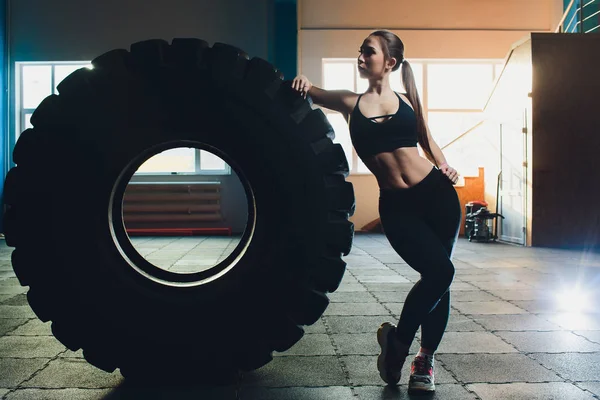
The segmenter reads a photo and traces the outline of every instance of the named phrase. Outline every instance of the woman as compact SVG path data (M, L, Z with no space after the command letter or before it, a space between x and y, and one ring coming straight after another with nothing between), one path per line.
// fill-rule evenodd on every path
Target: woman
M314 86L301 74L291 82L294 89L311 96L314 103L342 113L348 122L352 141L357 153L376 178L380 188L379 211L385 233L393 248L413 268L421 274L421 278L410 291L405 301L398 326L385 322L378 329L377 338L382 350L378 360L378 369L383 380L393 386L400 381L402 367L417 330L421 327L421 348L411 365L409 392L435 391L433 366L434 355L447 325L450 309L450 297L449 288L454 276L454 268L451 258L461 221L461 209L457 194L453 186L458 180L458 173L448 165L439 147L433 140L424 120L412 70L409 63L404 58L404 46L400 39L390 31L378 30L370 34L359 49L358 68L361 77L368 79L370 87L361 95L345 90L324 90ZM392 92L389 81L390 73L400 67L407 96ZM418 142L427 158L421 157L417 149Z

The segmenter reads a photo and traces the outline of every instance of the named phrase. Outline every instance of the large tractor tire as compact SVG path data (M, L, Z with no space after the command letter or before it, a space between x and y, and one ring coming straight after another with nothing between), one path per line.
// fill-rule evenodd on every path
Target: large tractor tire
M332 142L334 131L321 110L311 108L310 99L303 99L271 64L259 58L250 59L241 49L216 42L212 47L200 39L174 39L171 44L159 39L132 44L130 51L119 49L104 54L92 61L93 69L79 68L58 85L58 95L47 96L31 117L33 128L22 132L12 155L16 165L6 176L4 221L7 245L14 247L12 265L21 284L29 287L27 297L31 308L42 321L52 321L52 334L70 350L82 349L86 361L107 372L118 368L125 377L152 379L164 378L195 379L207 372L246 371L261 367L271 360L273 351L285 351L303 337L303 325L315 324L329 304L326 293L336 291L346 269L342 256L350 253L354 226L347 220L354 210L353 185L346 181L348 164L341 146ZM227 259L207 271L190 274L177 274L157 268L142 257L131 244L124 226L122 207L124 190L137 168L152 155L172 147L194 147L210 150L225 160L241 178L248 198L248 222L240 245Z

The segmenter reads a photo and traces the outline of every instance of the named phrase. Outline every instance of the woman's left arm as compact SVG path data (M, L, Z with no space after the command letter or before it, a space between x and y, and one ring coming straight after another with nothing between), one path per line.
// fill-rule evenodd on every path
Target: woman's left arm
M435 159L436 160L430 160L438 165L440 170L455 184L458 180L458 172L453 168L449 166L440 148L432 137L430 131L428 127L426 127L427 131L428 139L431 151Z

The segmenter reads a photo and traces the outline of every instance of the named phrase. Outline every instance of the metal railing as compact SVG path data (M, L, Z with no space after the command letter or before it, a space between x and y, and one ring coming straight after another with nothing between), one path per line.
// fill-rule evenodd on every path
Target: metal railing
M600 0L571 0L564 13L558 25L555 30L555 32L571 33L600 33Z

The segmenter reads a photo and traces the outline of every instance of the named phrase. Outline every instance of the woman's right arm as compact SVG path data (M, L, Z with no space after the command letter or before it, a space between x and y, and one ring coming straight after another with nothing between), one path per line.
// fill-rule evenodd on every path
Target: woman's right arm
M348 90L325 90L312 85L312 84L304 75L298 75L292 82L292 88L302 93L305 98L308 93L311 96L313 103L335 111L337 111L345 115L350 113L356 101L357 94Z

